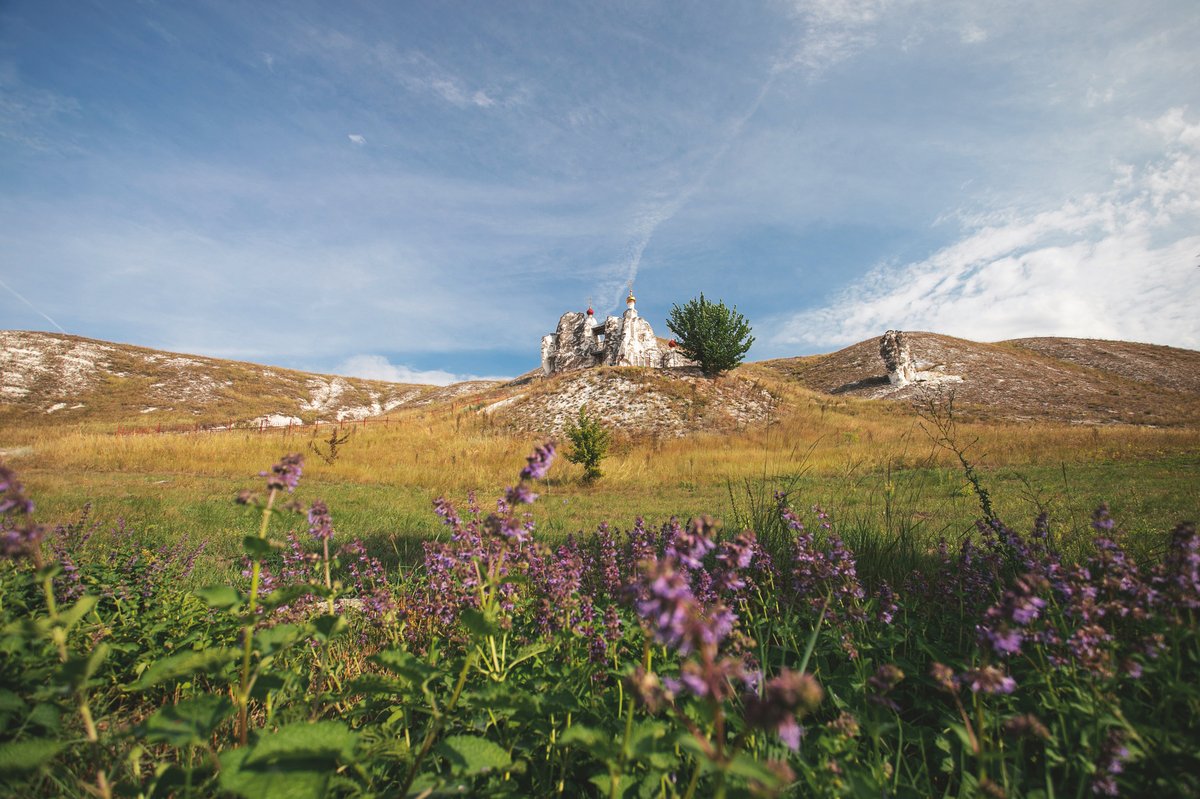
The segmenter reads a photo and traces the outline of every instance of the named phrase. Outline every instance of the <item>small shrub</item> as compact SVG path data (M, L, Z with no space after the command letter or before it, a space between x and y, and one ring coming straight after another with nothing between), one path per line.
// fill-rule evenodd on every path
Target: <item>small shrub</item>
M565 455L570 462L584 466L584 482L591 482L603 476L599 465L606 455L610 442L610 434L598 420L588 415L586 406L581 406L577 421L571 424L565 432L572 445L572 450Z

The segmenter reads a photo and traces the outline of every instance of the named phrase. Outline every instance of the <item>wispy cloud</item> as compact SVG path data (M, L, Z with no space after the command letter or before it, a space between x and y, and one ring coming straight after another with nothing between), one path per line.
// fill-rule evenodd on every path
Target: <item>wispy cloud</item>
M419 370L403 364L391 363L386 356L372 354L362 354L349 357L334 367L335 373L345 376L392 382L443 386L470 380L509 380L505 377L485 377L457 374L442 370Z
M348 134L348 138L354 145L359 146L364 146L366 143L366 139L363 135L359 134Z
M403 50L386 41L370 42L339 31L312 31L311 38L319 50L343 69L352 72L368 71L375 78L396 83L413 93L434 96L456 108L465 109L486 109L519 105L525 100L526 91L522 86L482 84L477 83L422 51L413 49Z
M73 152L76 148L55 137L50 131L62 118L77 115L81 106L75 98L27 84L10 65L0 65L0 138L37 151L63 150Z
M0 281L0 286L21 302L47 321L56 329L61 333L68 333L55 320L38 308L25 297L3 281Z
M671 193L665 198L647 202L637 214L631 229L631 240L627 248L622 264L626 282L632 284L636 279L644 253L660 226L672 219L703 187L716 167L739 137L746 125L759 109L770 90L776 76L772 73L763 82L753 101L745 111L731 121L714 151L679 189ZM609 280L601 290L600 297L613 297L615 281Z
M909 4L895 0L796 0L792 10L800 20L802 31L793 50L775 66L778 72L799 68L811 77L817 77L828 68L846 60L874 44L876 40L875 28L881 19L891 8Z
M1120 167L1109 191L1072 198L1059 207L1035 212L1008 210L962 218L967 235L924 260L902 265L881 265L843 291L830 305L776 321L775 345L839 346L878 335L888 328L931 330L985 341L1036 334L1128 339L1200 348L1200 329L1194 311L1200 304L1200 281L1195 262L1200 236L1200 123L1190 122L1180 108L1144 124L1145 131L1159 138L1162 156L1139 167Z

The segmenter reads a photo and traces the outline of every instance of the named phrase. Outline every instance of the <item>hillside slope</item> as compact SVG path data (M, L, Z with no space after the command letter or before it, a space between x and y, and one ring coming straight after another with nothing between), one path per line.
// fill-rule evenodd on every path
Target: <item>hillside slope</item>
M1060 338L1031 338L985 344L932 333L904 332L918 367L933 374L962 379L933 386L918 383L898 388L890 384L879 353L879 339L870 339L830 354L768 361L758 364L811 390L834 394L919 403L932 392L953 390L959 407L979 417L1013 421L1053 421L1086 424L1128 423L1161 426L1200 426L1200 352L1148 344Z
M325 375L191 355L184 355L66 335L19 331L0 331L0 421L27 424L98 422L120 422L146 424L257 422L285 424L289 421L360 419L401 408L427 404L492 388L495 383L480 381L447 387L393 383Z
M714 380L703 377L696 368L652 369L629 367L602 367L557 374L551 377L531 376L497 389L502 396L479 408L500 425L514 431L558 435L577 418L581 407L586 406L589 413L614 431L627 434L675 437L698 432L727 432L767 423L778 410L782 399L762 383L738 371Z

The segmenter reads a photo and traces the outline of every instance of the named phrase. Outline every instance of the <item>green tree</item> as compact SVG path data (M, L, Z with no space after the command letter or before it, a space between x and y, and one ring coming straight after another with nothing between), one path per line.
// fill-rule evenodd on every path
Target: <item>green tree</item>
M723 302L711 303L701 294L698 299L692 299L682 306L674 305L667 320L668 327L677 337L680 349L686 357L697 362L706 376L713 377L740 364L754 340L750 326L743 315L737 312L736 307L728 308Z
M572 450L566 454L566 458L572 462L583 466L585 470L584 482L592 482L603 475L598 465L606 455L610 440L609 432L602 426L598 420L588 415L585 405L580 408L578 419L567 428L566 434L572 445Z

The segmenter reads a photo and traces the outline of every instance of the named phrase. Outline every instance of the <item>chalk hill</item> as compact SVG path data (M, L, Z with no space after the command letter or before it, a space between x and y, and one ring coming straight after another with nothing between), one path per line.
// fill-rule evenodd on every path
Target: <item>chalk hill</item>
M0 331L0 425L87 423L139 425L222 424L256 425L364 418L419 408L467 408L498 428L518 432L559 434L583 405L610 425L630 433L675 436L701 431L728 432L771 422L795 403L873 400L891 409L924 401L936 392L954 391L959 410L972 418L1005 421L1200 427L1200 352L1146 344L1066 338L1030 338L987 344L930 333L904 333L922 380L899 388L890 382L879 351L879 339L870 339L833 353L750 363L716 380L705 379L693 368L660 369L606 366L544 376L539 369L510 382L480 381L437 387L339 377L149 349L71 336L19 331Z
M932 333L905 332L913 357L925 374L962 377L960 381L892 386L880 356L878 339L870 339L829 354L759 362L759 366L809 389L828 394L919 403L934 391L953 391L959 407L977 417L1010 421L1051 421L1084 424L1122 423L1164 426L1200 426L1200 352L1158 345L1074 338L1028 338L992 343L979 343Z
M0 331L0 422L41 424L50 423L112 422L144 425L201 423L282 424L320 420L362 419L407 407L426 405L492 387L493 383L482 381L443 387L394 383L311 373L193 355L184 355L66 335L19 331Z

